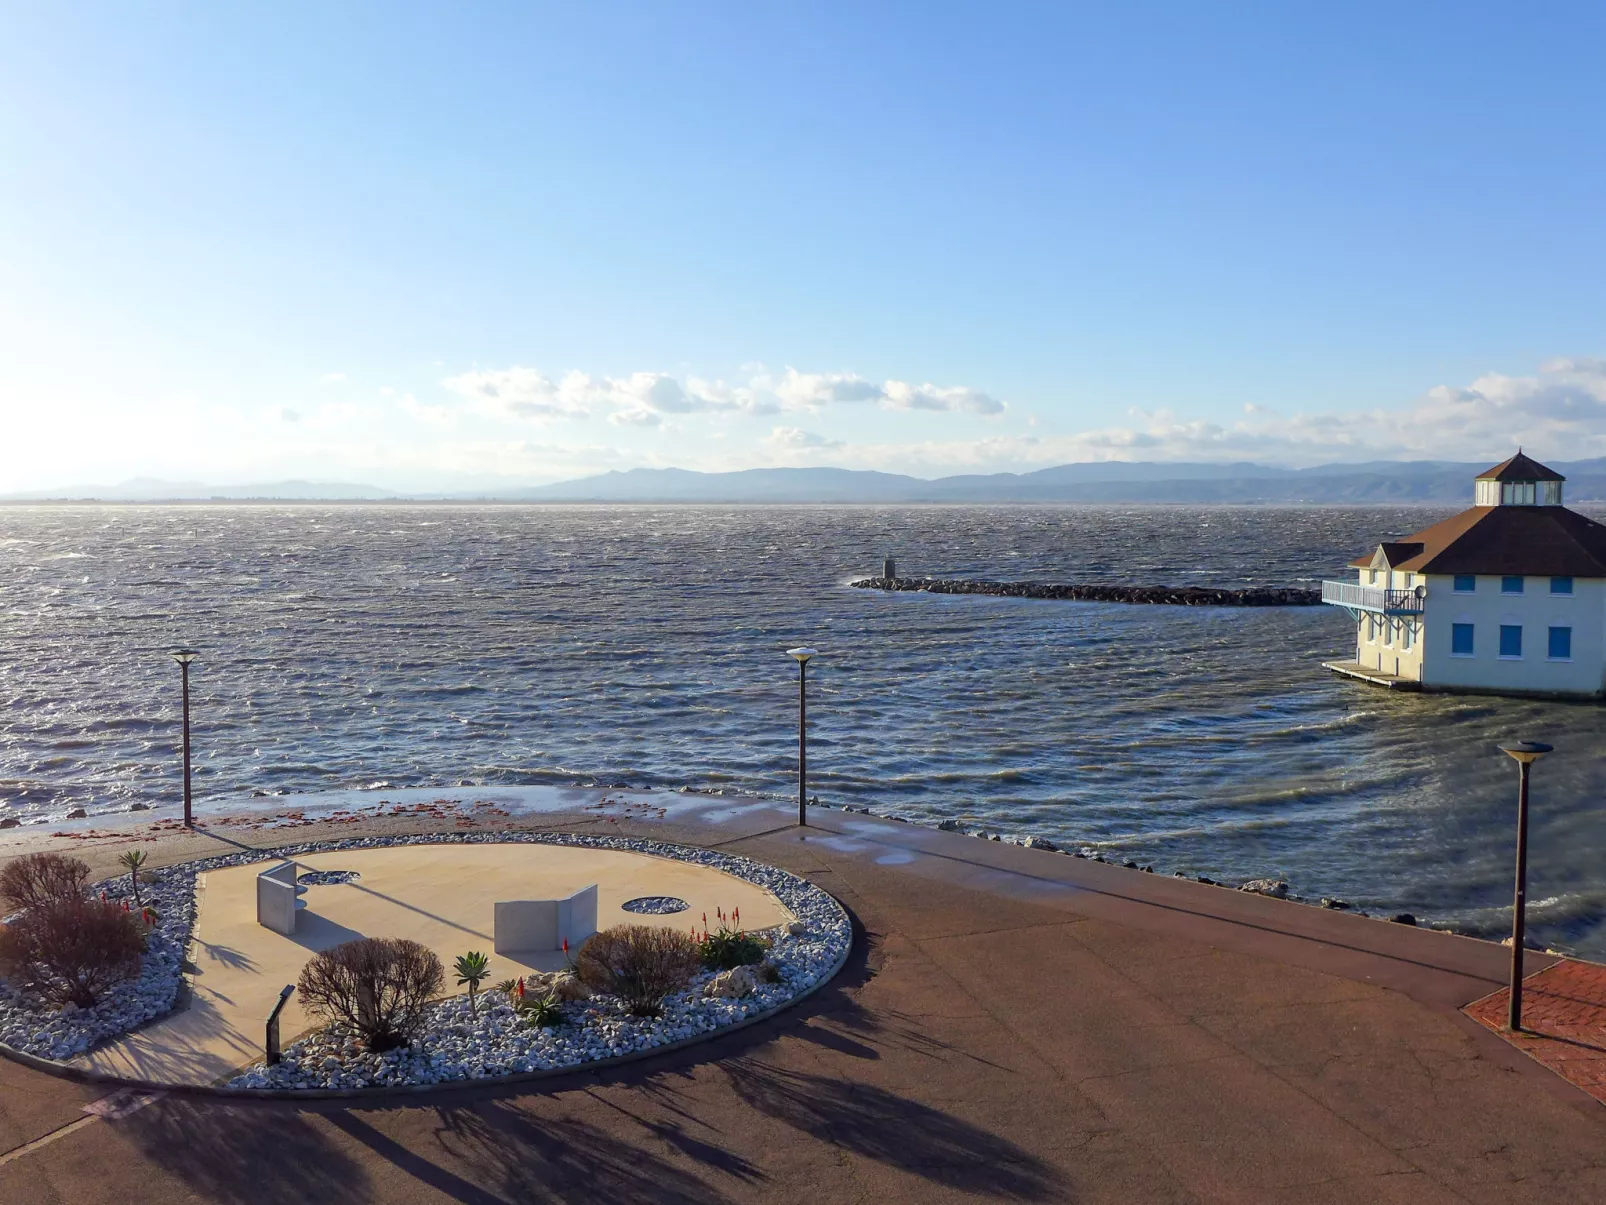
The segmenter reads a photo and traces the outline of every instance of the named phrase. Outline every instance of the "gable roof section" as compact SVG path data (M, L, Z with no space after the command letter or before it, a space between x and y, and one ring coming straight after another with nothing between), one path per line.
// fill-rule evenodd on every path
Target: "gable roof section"
M1399 541L1401 542L1383 542L1367 563L1371 566L1380 568L1400 566L1407 560L1420 554L1423 550L1423 545L1419 542Z
M1565 481L1565 477L1528 457L1519 450L1516 455L1478 475L1475 480L1514 481Z
M1419 544L1421 550L1398 561L1389 555L1388 566L1397 571L1443 574L1465 573L1495 575L1606 577L1606 526L1564 507L1497 506L1471 508L1397 542L1381 545L1383 550ZM1372 568L1376 552L1349 562L1353 568Z

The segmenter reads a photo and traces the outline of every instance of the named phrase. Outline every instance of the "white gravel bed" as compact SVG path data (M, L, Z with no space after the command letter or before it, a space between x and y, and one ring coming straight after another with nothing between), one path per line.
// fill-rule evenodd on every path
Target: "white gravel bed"
M64 1061L171 1011L181 988L183 958L193 924L196 876L207 870L329 851L409 845L524 843L621 850L677 859L724 871L772 892L801 922L801 934L778 930L768 960L779 968L779 983L760 983L741 997L703 996L712 973L702 973L686 991L667 998L659 1018L630 1018L615 1000L600 996L563 1005L565 1023L552 1028L524 1028L502 992L481 992L479 1014L471 1019L466 994L432 1004L421 1033L407 1046L378 1056L364 1051L337 1026L318 1031L287 1047L279 1065L255 1065L229 1083L242 1088L338 1089L427 1084L562 1068L645 1050L713 1032L769 1010L813 988L841 964L851 944L851 927L844 909L822 889L784 870L733 854L636 838L512 831L378 837L304 843L220 856L142 875L142 894L159 912L139 977L114 990L92 1009L59 1011L0 982L0 1042L30 1054ZM114 900L129 895L125 876L96 886Z

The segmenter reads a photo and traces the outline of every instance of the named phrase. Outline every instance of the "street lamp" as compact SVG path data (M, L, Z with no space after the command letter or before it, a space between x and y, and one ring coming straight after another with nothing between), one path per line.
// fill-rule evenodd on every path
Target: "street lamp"
M180 664L182 675L183 726L184 807L183 823L186 828L193 828L192 808L191 765L189 666L198 654L194 649L177 649L170 654Z
M1524 961L1527 843L1530 766L1540 757L1553 751L1553 746L1541 742L1521 741L1498 747L1519 763L1519 788L1515 894L1514 899L1513 943L1510 984L1508 1024L1511 1031L1521 1030L1521 988Z
M798 661L799 667L798 788L798 821L800 826L807 826L806 811L806 669L808 661L818 654L817 650L805 646L787 650L788 654Z

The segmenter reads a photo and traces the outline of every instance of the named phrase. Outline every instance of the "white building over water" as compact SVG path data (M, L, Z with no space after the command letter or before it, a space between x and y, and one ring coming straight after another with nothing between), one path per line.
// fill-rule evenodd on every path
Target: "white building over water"
M1330 670L1386 686L1428 690L1600 697L1606 690L1606 526L1562 506L1563 477L1521 453L1477 477L1472 508L1401 540L1380 543L1374 552L1349 563L1359 572L1357 582L1323 582L1322 601L1343 608L1357 624L1355 660L1326 663Z

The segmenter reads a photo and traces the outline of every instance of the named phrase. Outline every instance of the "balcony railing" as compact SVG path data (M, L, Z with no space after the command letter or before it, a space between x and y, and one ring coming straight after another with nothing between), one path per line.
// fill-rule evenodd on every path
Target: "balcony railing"
M1419 587L1409 590L1364 586L1349 582L1323 581L1322 586L1322 602L1357 611L1364 611L1390 615L1421 615L1425 607L1425 588Z

